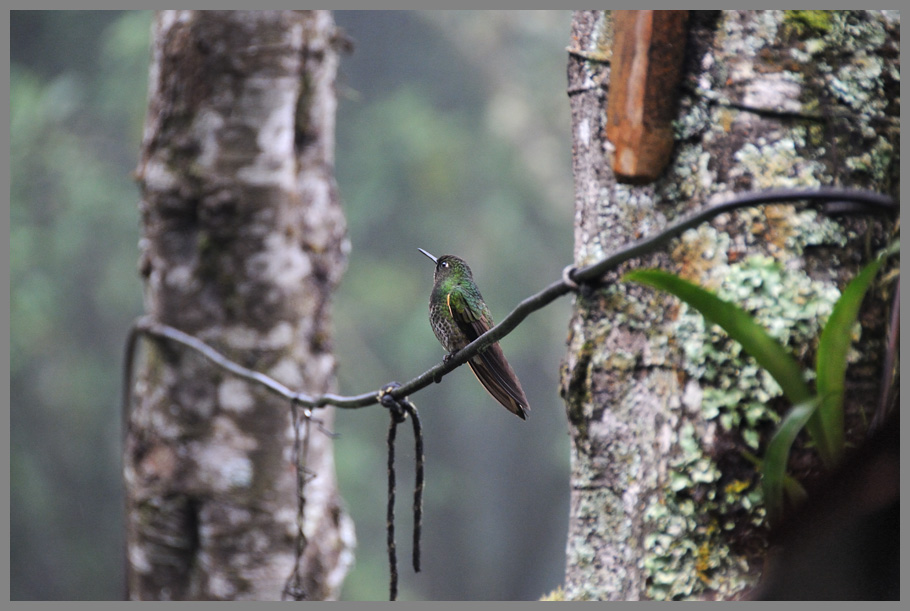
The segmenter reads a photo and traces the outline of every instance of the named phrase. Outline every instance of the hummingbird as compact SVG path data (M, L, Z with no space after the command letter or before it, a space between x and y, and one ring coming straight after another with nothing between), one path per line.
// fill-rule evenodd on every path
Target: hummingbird
M423 249L417 249L435 263L434 284L429 303L429 320L435 335L444 348L449 352L447 359L491 328L494 324L490 313L473 278L471 270L464 260L454 255L435 257ZM495 343L470 359L468 365L486 390L500 403L523 420L527 418L529 404L518 378L507 361L499 344Z

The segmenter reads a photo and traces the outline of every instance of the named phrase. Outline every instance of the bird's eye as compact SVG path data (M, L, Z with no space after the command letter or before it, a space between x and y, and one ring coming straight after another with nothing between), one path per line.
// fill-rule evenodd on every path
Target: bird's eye
M449 267L449 263L446 261L442 261L440 264L440 266L444 268L448 268Z

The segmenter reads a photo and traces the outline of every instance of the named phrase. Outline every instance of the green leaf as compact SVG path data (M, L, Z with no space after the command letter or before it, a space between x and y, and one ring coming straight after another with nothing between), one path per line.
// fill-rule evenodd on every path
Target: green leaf
M783 513L784 501L784 491L787 490L791 497L800 496L801 488L796 482L788 482L786 469L791 447L796 437L816 411L821 402L821 397L815 397L793 406L785 415L768 445L762 464L762 487L766 506L771 522L777 522ZM795 483L797 489L792 489Z
M851 343L853 327L866 292L887 257L900 249L896 242L876 259L864 267L858 275L849 283L836 303L820 337L816 365L817 375L816 386L817 392L823 399L815 417L808 424L808 430L817 444L821 457L830 468L839 461L844 449L844 426L843 401L844 383L848 351Z
M701 313L707 320L722 327L727 334L742 345L743 349L771 374L791 403L798 404L808 400L813 396L803 379L801 367L781 344L774 339L746 312L734 304L723 300L703 288L664 271L653 269L632 271L625 275L624 279L648 285L671 293Z

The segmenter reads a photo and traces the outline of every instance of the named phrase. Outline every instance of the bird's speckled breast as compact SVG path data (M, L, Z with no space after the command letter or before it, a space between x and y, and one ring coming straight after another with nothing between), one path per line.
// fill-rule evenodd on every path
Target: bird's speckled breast
M463 347L469 343L466 337L451 317L444 300L442 303L431 301L429 308L431 322L434 333L438 340L449 353L453 352Z

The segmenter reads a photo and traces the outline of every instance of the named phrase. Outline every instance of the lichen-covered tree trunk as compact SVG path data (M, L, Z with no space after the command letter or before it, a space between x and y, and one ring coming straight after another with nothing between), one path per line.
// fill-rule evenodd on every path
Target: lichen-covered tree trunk
M742 597L760 576L767 545L767 527L756 468L743 457L743 449L760 456L778 415L788 407L775 384L725 336L675 299L622 281L621 272L609 274L599 289L583 289L577 297L562 382L572 437L572 492L565 595L572 599L725 598ZM577 12L574 19L568 73L573 130L573 162L576 185L575 265L587 265L625 243L657 231L685 213L703 207L712 196L777 187L839 185L898 195L899 105L899 15L876 11L714 11L690 13L671 166L654 182L636 186L618 183L613 173L606 133L606 100L610 93L611 15L603 12ZM623 268L658 267L684 276L745 307L810 368L814 363L815 339L840 290L889 238L893 225L878 218L830 219L786 204L728 214L685 234L659 254L631 262ZM878 395L886 290L878 290L863 306L861 335L848 371L847 437L854 441L865 433L860 411L871 414ZM800 446L790 463L793 474L806 481L820 470L812 452Z
M332 48L336 28L329 12L219 12L165 11L156 15L148 112L137 174L142 189L141 273L144 280L147 315L196 336L240 364L266 374L290 387L318 394L333 389L335 363L331 350L329 298L343 270L347 246L345 225L333 178L336 51ZM295 566L297 494L290 406L254 385L243 382L180 347L158 343L150 346L137 376L126 447L128 596L133 599L278 599ZM307 544L300 569L307 598L335 598L352 559L353 527L338 497L330 438L312 428L306 465L313 478L305 486ZM317 417L330 428L333 412L319 409Z

